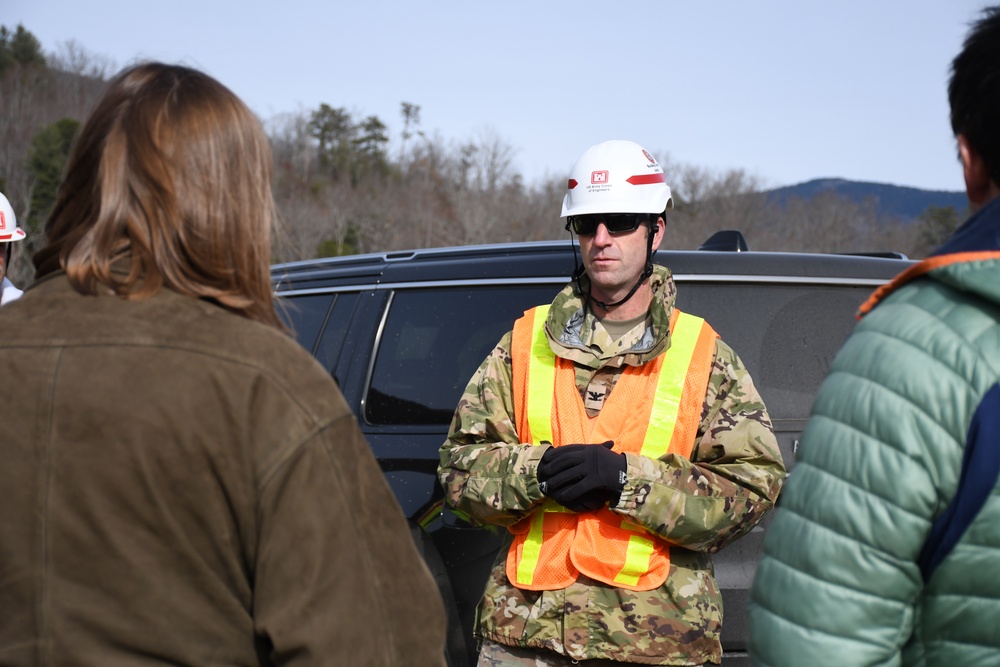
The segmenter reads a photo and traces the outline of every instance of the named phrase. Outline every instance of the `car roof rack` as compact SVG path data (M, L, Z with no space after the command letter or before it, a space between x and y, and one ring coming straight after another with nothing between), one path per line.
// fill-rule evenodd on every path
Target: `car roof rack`
M853 256L874 257L879 258L902 259L906 260L910 259L906 254L896 251L874 251L870 252L856 252L834 253L835 254Z
M749 250L748 246L744 237L740 231L736 230L723 230L715 233L700 246L697 250L706 251L744 252Z

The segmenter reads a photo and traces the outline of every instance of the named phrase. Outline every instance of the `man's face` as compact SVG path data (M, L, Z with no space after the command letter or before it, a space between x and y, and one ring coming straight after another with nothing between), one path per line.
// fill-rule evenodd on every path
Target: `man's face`
M0 243L0 282L5 277L10 251L10 243Z
M640 224L638 228L629 232L610 234L604 222L598 224L595 233L588 235L578 235L584 265L591 281L594 294L603 300L617 300L627 294L639 277L645 267L647 247L647 236L651 231L648 223ZM654 251L659 245L663 232L663 224L661 221L655 231L653 242Z

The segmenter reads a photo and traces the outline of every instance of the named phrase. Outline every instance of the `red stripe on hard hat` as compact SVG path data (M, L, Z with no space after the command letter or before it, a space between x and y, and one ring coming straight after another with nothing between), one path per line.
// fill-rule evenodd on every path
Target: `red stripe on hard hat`
M574 179L570 178L568 181L568 189L572 190L573 189L578 185L578 182Z
M634 175L625 180L627 182L634 185L641 185L659 183L665 183L665 175L661 172L656 174Z

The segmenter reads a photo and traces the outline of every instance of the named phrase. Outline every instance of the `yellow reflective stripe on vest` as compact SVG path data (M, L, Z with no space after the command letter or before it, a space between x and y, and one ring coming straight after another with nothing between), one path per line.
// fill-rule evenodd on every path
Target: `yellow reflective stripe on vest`
M637 535L631 535L629 540L626 552L625 564L613 580L620 584L634 586L639 582L640 577L649 570L649 563L654 551L654 544L651 539Z
M664 356L659 375L653 406L643 445L640 453L649 458L658 459L665 455L668 451L678 417L685 380L704 322L701 318L678 311L678 317L671 331L671 342L669 350Z
M516 584L529 585L533 583L534 573L539 560L543 539L544 520L546 512L555 512L570 513L571 511L550 500L546 500L540 508L532 515L528 534L523 546L516 573Z
M538 562L543 541L544 511L536 511L532 517L527 537L523 545L520 560L517 567L516 576L517 583L530 586L533 582L534 572Z
M552 402L555 391L556 358L545 335L544 328L550 306L544 305L533 308L532 341L528 372L527 419L533 444L553 441L551 421Z
M649 533L645 528L627 518L623 518L620 525L622 529L635 532L640 534L630 536L626 552L626 558L623 567L615 577L614 581L619 584L635 586L642 575L648 571L650 560L654 552L654 541L642 535Z

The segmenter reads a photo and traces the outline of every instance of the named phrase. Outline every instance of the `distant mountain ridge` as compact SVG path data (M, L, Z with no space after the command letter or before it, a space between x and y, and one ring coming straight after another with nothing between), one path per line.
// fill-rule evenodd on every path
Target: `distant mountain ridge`
M960 217L964 219L968 204L965 191L938 191L870 182L853 181L837 178L823 178L765 191L772 202L784 205L793 196L807 201L820 194L830 192L850 199L860 204L869 199L874 199L879 213L907 220L914 220L930 206L954 208Z

